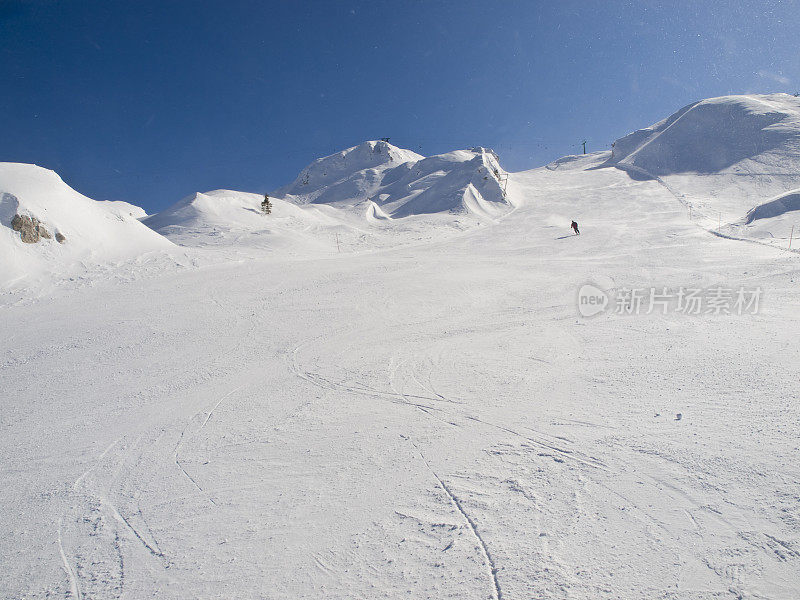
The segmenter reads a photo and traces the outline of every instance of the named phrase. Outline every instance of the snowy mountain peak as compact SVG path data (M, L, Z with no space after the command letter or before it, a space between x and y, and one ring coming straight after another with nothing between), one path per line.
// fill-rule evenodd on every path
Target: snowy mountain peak
M384 219L443 212L476 214L485 217L495 217L510 208L501 178L505 172L500 166L497 155L491 150L481 147L455 151L426 158L411 151L398 148L384 141L371 141L313 162L289 185L276 191L274 195L298 204L315 203L352 209L371 220L376 217L375 207L379 207Z
M399 148L385 141L367 141L357 146L352 147L314 161L305 168L292 183L273 193L278 196L290 195L310 201L314 201L314 195L322 189L347 179L357 177L367 180L370 176L365 171L380 171L408 162L416 162L424 157L412 151Z

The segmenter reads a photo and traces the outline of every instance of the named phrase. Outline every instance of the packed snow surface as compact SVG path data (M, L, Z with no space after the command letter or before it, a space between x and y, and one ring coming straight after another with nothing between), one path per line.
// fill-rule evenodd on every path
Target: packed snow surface
M8 287L0 298L0 432L0 598L333 599L357 598L614 599L794 599L800 597L800 424L798 254L709 234L678 194L699 194L709 173L673 173L683 158L650 177L614 166L610 152L562 159L542 168L509 175L502 212L484 212L502 206L479 170L497 160L487 151L462 151L425 159L393 152L372 157L369 143L348 163L348 151L330 163L340 169L306 197L289 190L274 201L273 216L259 215L260 195L220 190L192 196L147 221L182 246L161 251L167 258L125 263L75 286L56 282L33 297ZM591 319L579 315L577 294L587 284L605 291L708 289L762 291L754 311L691 314L613 303ZM56 192L104 224L106 215L46 171L47 195L20 184L36 167L4 167L3 189L49 225L81 239L80 222L51 208ZM748 227L797 214L789 174L776 191L757 175L726 174L713 174L742 191L730 216ZM166 243L158 233L122 216L123 242L147 248ZM745 120L752 114L727 105L758 106L759 96L710 102ZM349 180L360 191L349 199L327 191ZM0 239L9 247L5 199ZM791 98L769 99L787 113ZM789 145L771 150L797 160ZM580 224L580 237L568 230L573 218Z

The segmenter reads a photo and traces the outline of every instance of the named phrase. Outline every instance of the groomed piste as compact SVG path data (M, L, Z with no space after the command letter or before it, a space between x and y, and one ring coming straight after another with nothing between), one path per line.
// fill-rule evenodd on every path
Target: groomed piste
M565 157L529 171L507 173L495 152L479 146L427 157L373 140L310 163L278 190L193 192L158 214L147 216L132 206L88 199L43 167L0 163L0 357L2 485L0 489L0 598L281 598L692 599L800 597L800 468L797 457L800 430L798 256L788 239L799 220L800 99L786 95L724 97L700 101L593 154ZM23 242L22 217L45 228L51 237ZM590 290L597 312L581 311L581 290ZM691 292L703 300L696 311L684 301ZM260 212L267 191L273 211Z

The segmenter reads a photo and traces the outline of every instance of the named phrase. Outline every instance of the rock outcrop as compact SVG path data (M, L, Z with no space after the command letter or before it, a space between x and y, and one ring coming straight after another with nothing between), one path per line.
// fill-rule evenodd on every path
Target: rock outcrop
M20 233L21 240L25 243L36 243L43 239L52 239L51 235L44 225L40 223L38 219L25 215L16 214L12 219L11 224L13 230Z

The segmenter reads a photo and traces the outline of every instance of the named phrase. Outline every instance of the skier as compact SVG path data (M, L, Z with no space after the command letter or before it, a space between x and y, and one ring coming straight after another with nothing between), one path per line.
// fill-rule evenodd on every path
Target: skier
M575 234L576 235L580 235L577 222L573 220L571 223L571 228L574 230Z

